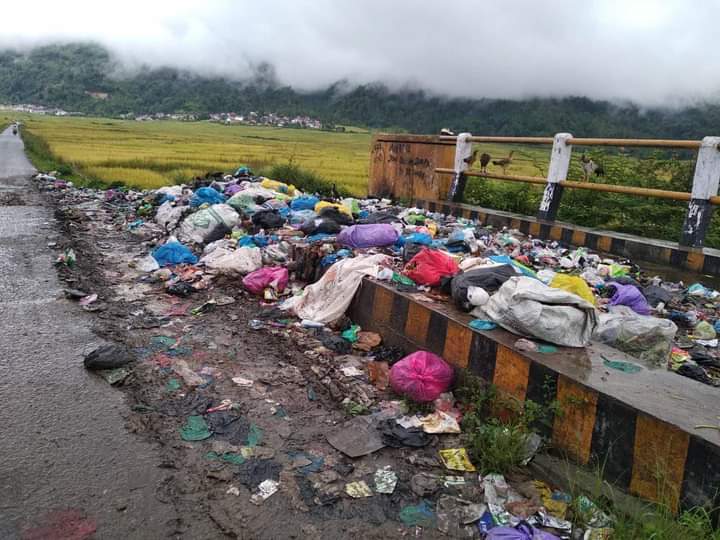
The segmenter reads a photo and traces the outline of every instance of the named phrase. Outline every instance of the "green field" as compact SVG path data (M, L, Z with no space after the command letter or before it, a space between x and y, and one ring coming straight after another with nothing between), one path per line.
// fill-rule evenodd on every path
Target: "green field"
M262 172L276 165L291 163L346 188L352 193L359 196L366 194L371 134L367 132L338 133L311 130L245 126L228 126L202 122L151 121L143 122L95 118L61 118L36 115L20 115L26 131L44 140L53 155L69 165L82 176L109 183L118 182L137 187L150 188L185 181L209 171L234 171L240 164L247 164L254 170Z
M291 181L295 179L311 191L327 188L326 179L356 196L367 195L371 132L355 129L342 133L297 129L221 125L204 122L184 122L162 121L142 122L95 118L60 118L35 115L19 115L25 126L23 135L37 168L48 170L63 163L74 179L93 184L119 183L144 188L184 182L210 171L233 171L241 164L247 164L258 173ZM677 240L686 209L686 203L642 197L578 190L565 190L558 217L563 221L654 238ZM695 158L688 154L647 151L626 152L587 148L591 158L603 165L606 175L599 182L689 192ZM465 193L466 201L472 204L529 215L536 214L543 186L471 177ZM550 146L481 144L476 147L496 159L506 156L511 148L516 151L507 174L545 177L550 155ZM577 148L567 177L572 180L583 180L579 159L583 149ZM720 222L713 220L706 242L707 246L720 247ZM0 125L18 117L0 113ZM500 167L489 165L489 173L503 173Z

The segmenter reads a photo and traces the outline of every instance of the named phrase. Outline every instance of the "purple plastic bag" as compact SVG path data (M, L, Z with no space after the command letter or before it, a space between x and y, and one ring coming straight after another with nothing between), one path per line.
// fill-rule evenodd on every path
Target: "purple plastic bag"
M615 282L611 282L606 286L615 288L615 292L610 300L609 305L622 305L627 306L637 313L643 315L650 315L651 309L646 299L638 288L632 285L625 285Z
M227 197L230 197L234 195L238 192L242 190L241 186L237 184L230 184L225 188L224 193Z
M396 229L391 224L368 224L364 225L353 225L342 230L337 236L337 240L341 245L353 248L359 248L380 247L394 244L397 240L399 235Z
M533 527L527 523L521 521L515 528L507 527L496 527L492 529L487 533L486 540L560 540L557 536Z

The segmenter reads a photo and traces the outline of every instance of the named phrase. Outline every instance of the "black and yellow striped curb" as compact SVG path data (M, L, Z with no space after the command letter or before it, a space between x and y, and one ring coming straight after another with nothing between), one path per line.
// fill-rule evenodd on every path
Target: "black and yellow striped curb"
M467 325L471 317L442 302L428 302L412 295L399 292L387 284L366 278L355 297L348 314L365 329L380 333L386 343L403 347L407 353L420 349L436 353L458 368L466 368L497 386L499 390L522 401L528 399L546 405L557 399L561 411L544 432L557 450L581 465L600 466L606 479L622 489L648 500L667 504L674 509L720 503L717 492L720 487L720 431L694 429L697 424L716 424L720 402L718 390L662 369L646 369L630 374L605 368L602 356L629 361L633 359L607 346L594 343L584 349L559 348L557 353L545 354L517 351L513 345L519 337L501 329L486 332L473 330Z
M643 261L662 264L705 274L720 275L720 250L708 248L690 248L671 242L644 238L631 235L588 228L561 222L546 223L532 217L463 204L417 199L412 202L417 207L458 217L478 220L481 224L501 228L505 227L519 230L523 233L539 238L559 241L565 244L579 247L583 246L598 251L628 258L634 261Z

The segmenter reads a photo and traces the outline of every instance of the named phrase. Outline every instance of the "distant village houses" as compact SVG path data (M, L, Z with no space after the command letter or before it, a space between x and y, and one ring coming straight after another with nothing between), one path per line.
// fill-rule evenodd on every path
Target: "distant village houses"
M83 116L83 113L77 112L71 112L58 108L51 108L40 105L28 104L19 104L15 105L5 104L0 104L0 110L12 111L16 112L58 116Z
M216 113L210 114L210 121L227 124L238 124L262 126L285 127L293 127L311 129L322 129L322 124L320 120L306 116L295 116L293 117L271 113L262 114L252 111L244 115L231 112L225 113Z

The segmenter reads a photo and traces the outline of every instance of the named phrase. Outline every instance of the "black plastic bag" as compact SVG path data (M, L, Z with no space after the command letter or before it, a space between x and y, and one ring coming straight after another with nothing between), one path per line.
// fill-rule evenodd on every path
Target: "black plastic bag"
M263 210L253 214L252 219L253 224L257 227L265 229L274 229L282 227L285 222L285 220L277 210Z
M507 280L517 275L512 265L506 264L507 265L496 266L471 270L457 275L452 278L451 287L451 294L457 306L464 311L471 311L474 306L468 302L468 290L470 286L480 287L490 294L496 291Z

